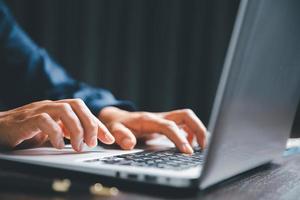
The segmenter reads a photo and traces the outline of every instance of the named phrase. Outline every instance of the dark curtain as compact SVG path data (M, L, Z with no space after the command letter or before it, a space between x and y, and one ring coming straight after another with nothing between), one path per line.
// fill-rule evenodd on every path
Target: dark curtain
M73 76L95 86L107 88L119 98L133 100L141 110L158 111L189 107L193 109L203 121L207 123L226 51L238 7L239 0L129 0L6 0L20 24L39 45L46 48L58 62L62 64Z

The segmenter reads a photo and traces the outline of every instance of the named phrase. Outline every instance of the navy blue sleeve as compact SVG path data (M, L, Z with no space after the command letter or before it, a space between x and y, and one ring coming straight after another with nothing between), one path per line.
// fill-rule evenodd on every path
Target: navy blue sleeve
M0 101L5 104L8 108L14 108L32 102L47 99L55 100L69 98L81 98L96 116L102 108L108 106L115 106L127 110L134 110L135 108L131 102L117 100L109 91L98 88L94 88L84 83L75 80L67 74L63 68L52 59L45 50L37 46L26 34L15 21L8 9L1 0L0 1L0 86Z

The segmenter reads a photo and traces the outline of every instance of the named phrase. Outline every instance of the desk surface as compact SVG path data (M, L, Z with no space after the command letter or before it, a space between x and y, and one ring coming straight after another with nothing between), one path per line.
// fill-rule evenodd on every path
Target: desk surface
M253 170L247 173L234 178L228 181L224 182L205 191L200 191L195 194L180 195L186 198L179 197L173 194L169 196L166 192L162 197L158 189L153 195L153 191L148 192L146 191L137 193L129 190L125 186L118 189L122 190L118 196L109 198L110 199L131 199L129 200L142 199L148 200L157 199L225 199L300 199L300 154L296 154L281 158L268 165ZM35 193L32 191L27 192L9 191L0 189L0 199L13 199L17 200L19 199L40 200L53 199L57 200L72 199L108 199L103 197L97 197L83 194L65 195Z

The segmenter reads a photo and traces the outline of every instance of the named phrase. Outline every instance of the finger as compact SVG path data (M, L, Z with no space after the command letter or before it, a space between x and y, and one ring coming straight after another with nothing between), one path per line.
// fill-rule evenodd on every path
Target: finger
M84 135L82 126L80 121L76 114L74 112L71 106L67 103L61 103L56 103L48 105L46 105L43 109L47 110L47 114L48 113L58 121L61 120L65 128L66 128L70 135L70 139L72 147L74 150L79 152L83 150L84 144L83 137Z
M181 125L180 127L185 131L187 135L187 139L190 145L193 146L193 142L195 137L195 135L191 129L187 126L185 125Z
M104 124L101 124L103 123L99 121L98 126L98 139L102 142L106 144L113 144L115 142L115 138L114 137L107 128Z
M49 137L51 143L54 147L59 149L64 148L65 144L63 138L62 130L61 129L59 125L46 113L41 113L21 122L23 123L22 127L24 131L22 135L21 134L21 138L24 142L24 140L30 139L34 136L40 131L45 134Z
M42 133L38 134L31 139L32 140L31 145L35 147L39 146L45 143L48 139L48 135L41 132Z
M19 146L18 144L17 148L29 148L41 146L43 144L48 140L48 136L47 135L42 133L38 133L38 134L34 136L30 139L23 141Z
M141 131L150 132L158 132L163 134L167 136L183 153L193 153L193 150L186 138L180 134L180 131L176 124L172 121L164 119L157 117L150 117L146 118L142 117L141 119L143 119L139 122L141 125Z
M71 106L73 110L79 119L83 128L84 134L84 140L86 144L92 147L96 146L97 144L98 124L94 116L87 107L84 102L80 99L69 99L65 100L61 100L57 102L69 103Z
M66 129L61 121L56 122L58 123L61 128L63 132L64 137L68 139L70 139L70 134L68 130Z
M97 138L99 138L102 142L106 144L110 144L114 143L114 139L110 132L108 130L102 123L99 119L94 116L84 102L80 99L72 99L68 100L62 100L59 102L69 102L75 112L79 118L83 126L84 130L84 137L87 144L92 147L97 145Z
M136 139L133 133L126 127L123 124L119 123L114 123L109 126L109 128L111 132L114 136L117 144L123 149L130 150L128 149L133 149L136 144Z
M202 148L205 148L206 144L206 129L202 122L200 120L192 110L188 109L182 109L184 110L179 110L173 111L166 113L163 114L166 119L171 120L175 122L179 125L184 124L188 126L193 132L196 136L199 144Z

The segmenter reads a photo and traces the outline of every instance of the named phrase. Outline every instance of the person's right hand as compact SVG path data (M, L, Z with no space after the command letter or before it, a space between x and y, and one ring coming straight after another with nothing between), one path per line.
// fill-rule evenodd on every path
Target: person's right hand
M42 143L49 139L53 146L60 149L64 147L65 144L63 138L66 137L70 139L73 149L77 151L81 151L85 142L90 147L97 146L97 139L106 144L112 144L115 140L108 130L90 111L82 100L78 99L65 99L67 100L51 101L47 100L33 103L11 110L3 112L0 112L0 146L5 147L13 148L23 143L28 143L35 145Z

